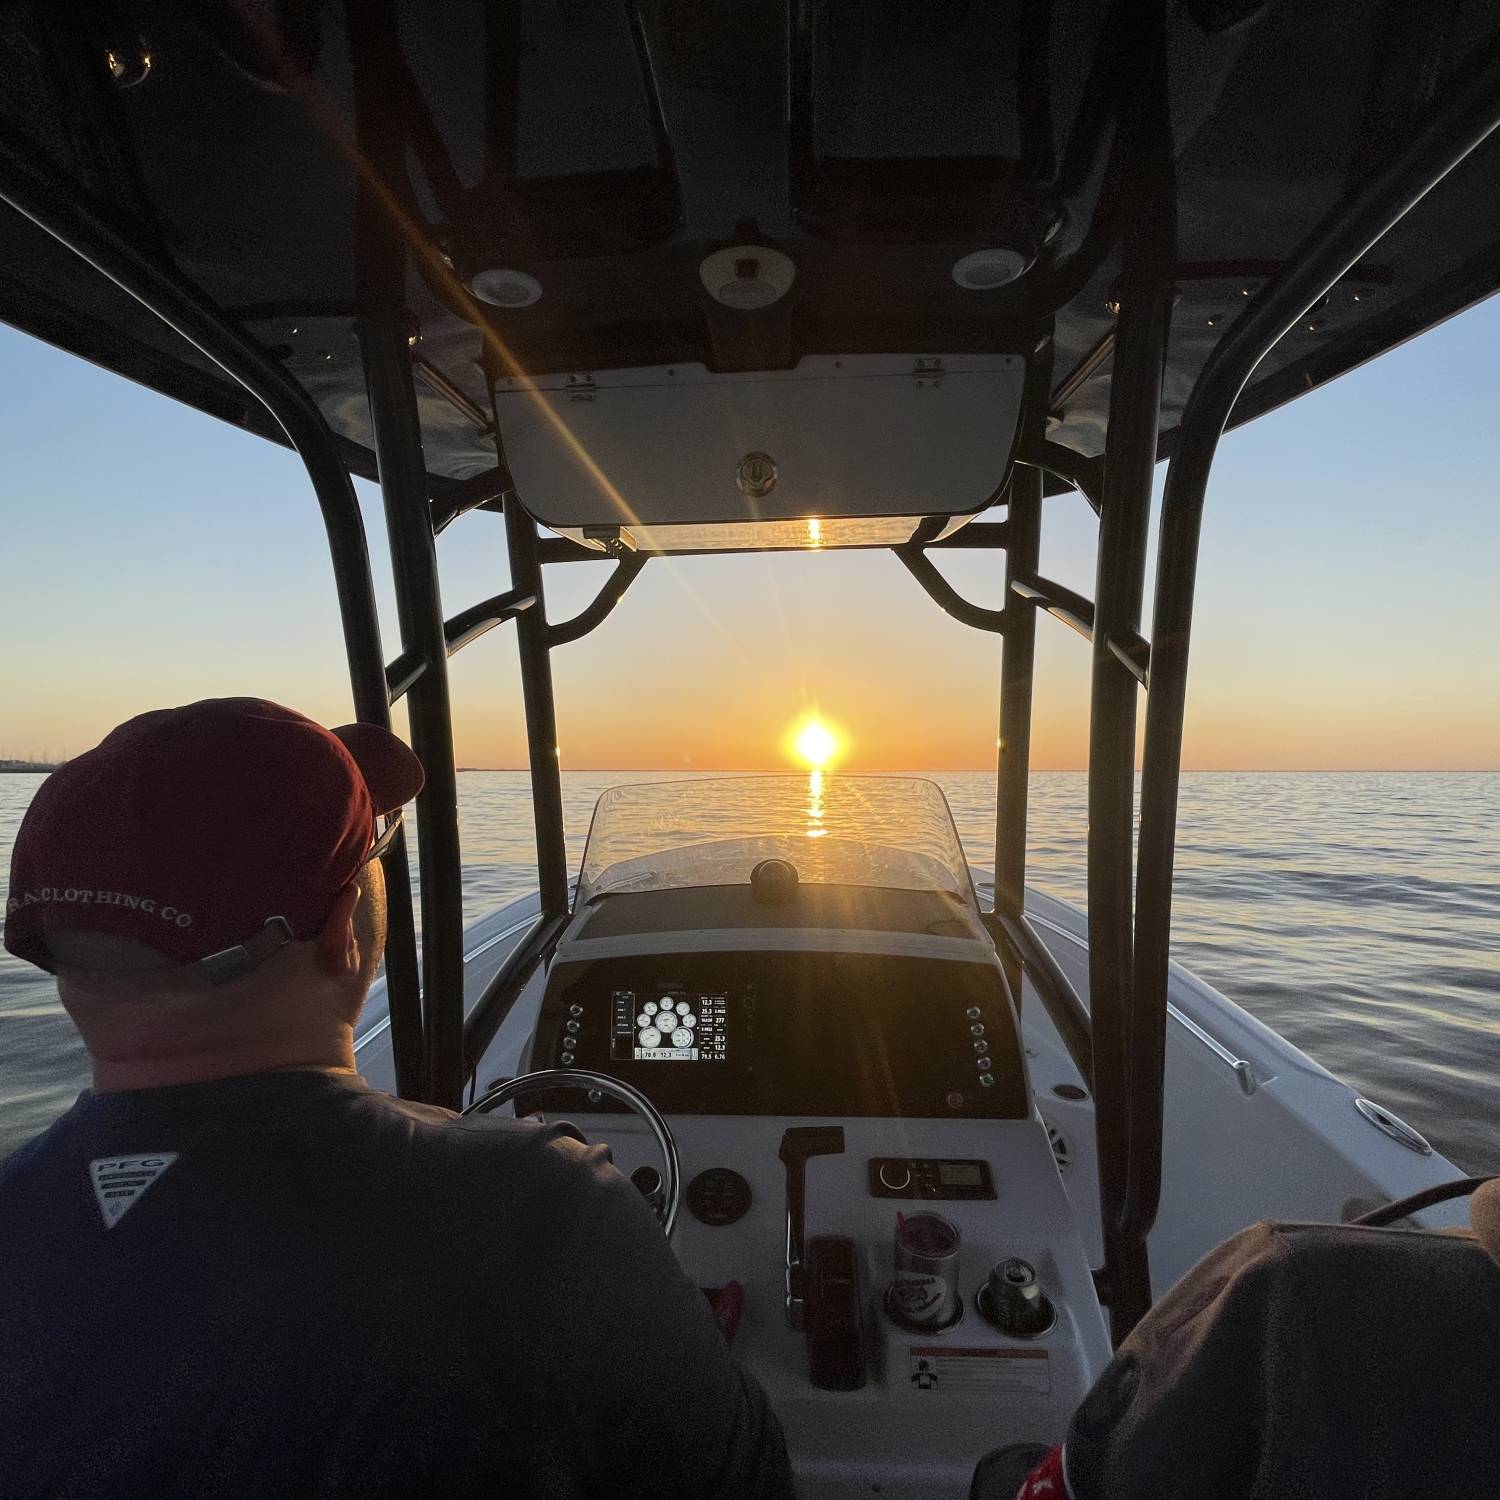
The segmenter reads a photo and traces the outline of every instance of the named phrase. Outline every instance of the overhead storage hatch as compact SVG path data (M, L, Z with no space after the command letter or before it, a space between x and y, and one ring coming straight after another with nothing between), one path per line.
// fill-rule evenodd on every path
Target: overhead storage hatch
M769 523L784 545L869 545L905 541L923 517L967 517L991 504L1004 483L1014 444L1024 384L1024 361L1012 355L881 354L804 357L792 370L718 374L694 364L502 379L495 390L499 427L509 468L526 509L551 528L598 543L615 527L629 530L624 545L683 546L746 545L744 528Z

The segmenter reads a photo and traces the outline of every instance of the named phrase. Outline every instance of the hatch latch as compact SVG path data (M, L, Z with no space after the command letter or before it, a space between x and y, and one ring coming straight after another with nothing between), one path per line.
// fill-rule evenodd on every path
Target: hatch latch
M937 357L917 357L912 374L914 388L919 390L940 388L945 373L941 358Z

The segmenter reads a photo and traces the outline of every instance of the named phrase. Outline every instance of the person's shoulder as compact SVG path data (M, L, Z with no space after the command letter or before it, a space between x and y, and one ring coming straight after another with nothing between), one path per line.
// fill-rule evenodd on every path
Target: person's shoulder
M19 1181L45 1159L49 1139L57 1132L55 1126L31 1138L0 1159L0 1192L10 1184Z
M434 1159L465 1163L476 1168L510 1158L537 1156L544 1160L571 1158L572 1153L562 1141L581 1148L582 1140L575 1128L567 1123L546 1124L536 1119L515 1119L493 1115L471 1116L368 1089L359 1096L356 1107L409 1137L414 1149Z
M472 1286L476 1298L498 1297L513 1320L517 1300L559 1318L558 1287L569 1287L567 1321L571 1327L605 1315L625 1271L657 1288L672 1278L676 1264L643 1197L614 1166L607 1145L587 1143L568 1122L451 1117L413 1122L410 1151L400 1194L404 1222L442 1226L434 1252L442 1261L476 1266Z
M38 1174L49 1171L55 1164L69 1136L79 1111L80 1104L76 1102L67 1112L52 1122L48 1128L24 1142L7 1155L0 1158L0 1192Z
M504 1188L506 1200L512 1204L528 1193L574 1201L612 1196L623 1183L603 1146L589 1146L571 1123L483 1116L462 1116L443 1109L372 1092L363 1097L360 1108L377 1116L384 1128L400 1134L409 1171L432 1191Z

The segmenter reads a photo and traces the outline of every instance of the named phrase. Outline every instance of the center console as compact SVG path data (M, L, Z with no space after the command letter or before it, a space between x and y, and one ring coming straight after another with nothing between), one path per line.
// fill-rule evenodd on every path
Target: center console
M1035 1119L983 1122L850 1119L837 1126L812 1118L717 1117L672 1120L687 1183L708 1179L696 1213L690 1187L672 1244L688 1275L705 1290L734 1289L734 1353L767 1390L784 1426L801 1497L899 1495L908 1500L962 1500L976 1460L1010 1441L1060 1442L1070 1416L1110 1356L1107 1330L1043 1125ZM595 1127L625 1169L650 1157L634 1118L617 1117ZM917 1238L915 1256L901 1250L902 1227L934 1214L952 1228L954 1244ZM800 1188L789 1201L790 1157L797 1161ZM727 1214L721 1200L732 1178L735 1201ZM800 1209L800 1235L789 1221L789 1208Z
M1091 1273L1044 1126L1035 1115L1017 1020L994 949L942 913L911 909L907 925L875 933L813 926L790 933L752 925L757 910L712 906L695 934L674 891L659 930L646 930L634 906L602 906L613 927L595 934L600 914L585 914L585 938L562 944L549 969L522 1071L563 1068L600 1072L639 1088L666 1116L677 1144L685 1192L672 1244L687 1274L708 1294L737 1357L766 1389L784 1427L802 1500L883 1496L917 1500L962 1500L979 1457L1011 1441L1054 1443L1111 1352ZM646 1194L660 1189L654 1149L643 1124L598 1093L544 1089L525 1105L573 1119L588 1136L610 1144L617 1164Z

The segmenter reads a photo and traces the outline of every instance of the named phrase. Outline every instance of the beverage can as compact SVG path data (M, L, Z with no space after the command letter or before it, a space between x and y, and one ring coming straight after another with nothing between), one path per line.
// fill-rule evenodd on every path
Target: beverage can
M934 1329L950 1326L959 1315L959 1271L960 1231L950 1220L931 1212L898 1217L895 1239L895 1277L887 1293L887 1307L896 1318L915 1327Z

